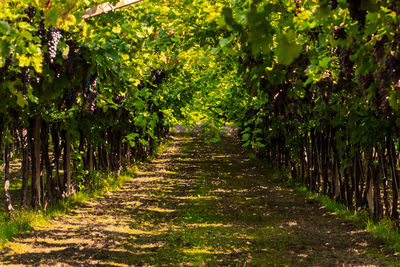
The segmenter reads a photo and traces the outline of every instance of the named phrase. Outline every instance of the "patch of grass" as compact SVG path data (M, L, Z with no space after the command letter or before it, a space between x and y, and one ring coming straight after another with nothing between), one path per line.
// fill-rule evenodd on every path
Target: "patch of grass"
M0 242L3 243L7 240L9 240L13 237L18 233L28 231L32 229L32 223L37 215L33 212L25 211L17 211L12 219L8 214L9 213L4 213L0 214Z
M397 254L400 253L400 234L394 224L390 219L386 218L385 218L380 221L376 223L369 220L368 221L365 229L370 232L375 236L383 240L390 250L396 252Z
M159 143L158 143L155 149L152 154L147 160L153 160L156 156L165 152L166 152L173 142L173 140L171 139L164 139Z
M363 211L356 213L353 211L347 209L346 206L324 195L319 195L310 191L304 186L294 182L289 184L289 186L304 195L306 198L315 200L322 204L326 209L341 218L353 221L359 229L364 229L372 234L373 236L383 240L388 250L396 253L400 253L400 235L399 231L395 225L395 223L388 218L384 218L380 221L376 222L372 220L369 213L365 211Z

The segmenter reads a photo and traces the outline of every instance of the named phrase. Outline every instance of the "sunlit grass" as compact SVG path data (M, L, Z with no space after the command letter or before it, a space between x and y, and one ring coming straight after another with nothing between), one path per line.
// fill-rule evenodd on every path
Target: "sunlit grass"
M365 229L370 232L375 236L384 240L387 245L388 245L389 249L396 252L396 253L400 253L400 235L399 231L394 224L390 219L386 218L376 223L369 220L368 221Z
M12 219L7 213L2 213L0 216L0 242L3 243L7 240L11 239L15 235L20 232L24 232L28 231L32 229L32 222L36 219L37 215L33 212L23 211L18 211Z

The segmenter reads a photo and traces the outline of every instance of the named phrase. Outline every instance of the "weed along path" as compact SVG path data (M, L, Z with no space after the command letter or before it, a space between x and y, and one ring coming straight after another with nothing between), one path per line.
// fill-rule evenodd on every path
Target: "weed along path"
M48 225L36 229L32 232L20 236L4 246L0 256L1 265L97 266L166 266L187 265L196 266L369 266L397 265L395 257L382 254L382 244L365 232L358 230L349 222L338 219L328 213L315 202L306 199L289 189L280 186L273 181L269 172L251 165L235 143L233 138L225 137L217 144L206 143L201 137L176 135L169 150L141 168L137 176L120 189L104 197L88 202L67 215L53 219Z

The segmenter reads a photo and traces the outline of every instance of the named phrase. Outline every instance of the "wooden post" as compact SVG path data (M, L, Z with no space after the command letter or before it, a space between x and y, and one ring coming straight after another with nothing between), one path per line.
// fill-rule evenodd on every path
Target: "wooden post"
M103 4L101 4L95 7L89 8L82 12L85 14L81 18L86 19L93 17L113 11L139 2L141 2L144 0L121 0L113 6L112 4L108 2Z

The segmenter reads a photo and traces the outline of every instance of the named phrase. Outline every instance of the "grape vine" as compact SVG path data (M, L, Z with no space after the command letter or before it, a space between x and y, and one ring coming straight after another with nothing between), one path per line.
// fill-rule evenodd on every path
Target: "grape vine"
M148 2L85 20L79 14L87 7L88 1L51 1L50 5L20 3L0 2L0 29L2 33L0 51L0 112L4 117L2 137L11 136L8 131L15 119L30 135L31 152L35 151L35 140L41 138L58 158L53 168L66 170L46 180L53 181L53 195L61 197L85 185L91 171L108 169L120 172L124 161L132 158L141 159L155 148L155 144L168 133L169 127L178 121L194 122L202 121L210 132L228 121L235 123L245 147L252 149L255 154L289 171L293 179L298 179L313 191L331 196L353 210L368 209L377 218L388 216L396 220L399 216L398 192L400 179L397 171L400 166L398 143L400 139L400 49L398 4L387 1L330 0L318 1L231 1L203 0L190 3L178 3L172 8L167 0ZM39 184L34 194L35 208L43 204L50 192L43 192ZM34 181L40 177L41 166L31 154L33 164L39 164L31 172ZM37 133L36 125L44 125L43 138ZM11 110L17 110L18 116L9 116ZM18 143L14 136L9 142ZM61 162L71 163L62 167Z

